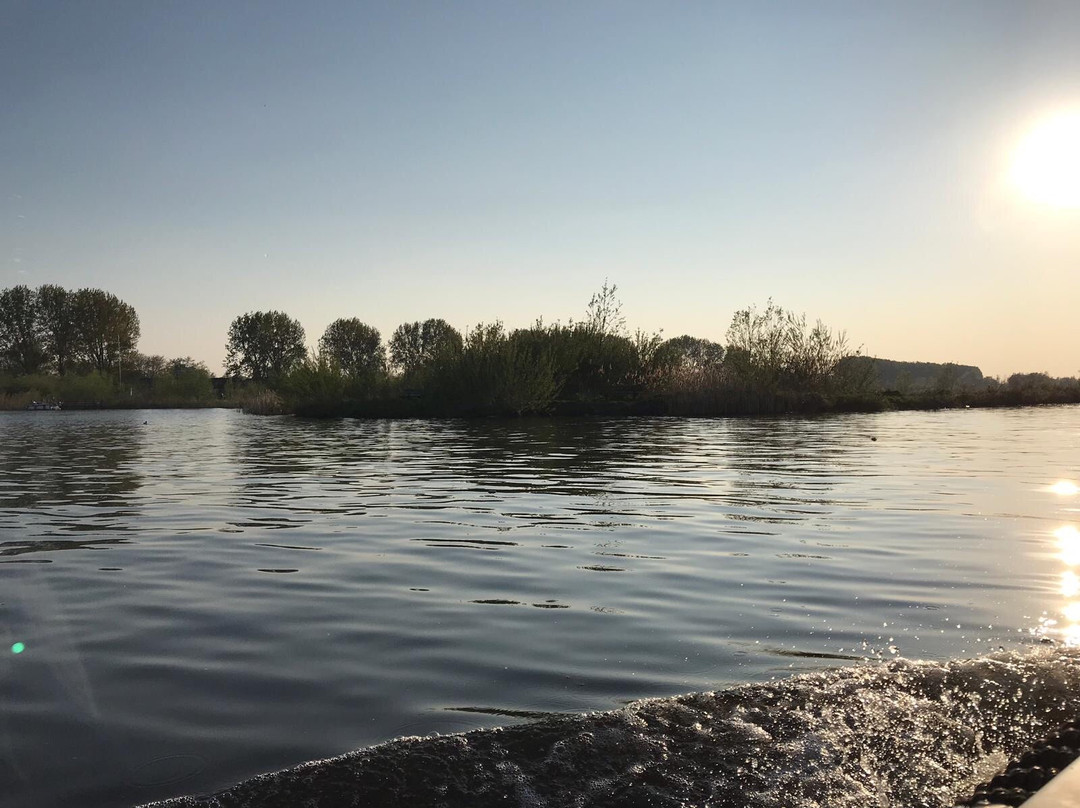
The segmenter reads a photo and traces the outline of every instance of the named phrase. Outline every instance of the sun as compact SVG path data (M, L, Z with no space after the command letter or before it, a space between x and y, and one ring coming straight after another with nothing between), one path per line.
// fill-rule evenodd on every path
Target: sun
M1012 183L1029 199L1038 203L1065 208L1080 208L1080 110L1059 113L1043 120L1027 133L1014 153L1011 171Z

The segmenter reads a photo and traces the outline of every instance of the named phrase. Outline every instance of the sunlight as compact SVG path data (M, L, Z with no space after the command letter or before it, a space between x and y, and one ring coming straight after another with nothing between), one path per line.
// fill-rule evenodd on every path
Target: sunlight
M1080 208L1080 111L1055 114L1043 120L1026 135L1017 148L1013 156L1011 175L1012 182L1031 201L1056 207Z
M1080 625L1074 624L1068 626L1062 630L1062 640L1066 646L1073 647L1080 645Z
M1050 491L1056 494L1064 496L1074 495L1080 492L1080 488L1074 482L1067 480L1061 480L1050 487Z
M1075 526L1064 526L1056 530L1054 534L1058 541L1059 546L1061 550L1060 558L1067 566L1076 566L1080 565L1080 533Z
M1061 577L1060 594L1068 598L1076 597L1080 592L1080 578L1073 571L1064 571Z

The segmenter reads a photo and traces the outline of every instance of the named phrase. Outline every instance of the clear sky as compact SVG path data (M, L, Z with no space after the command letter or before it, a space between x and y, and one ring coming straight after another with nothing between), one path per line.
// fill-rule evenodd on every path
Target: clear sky
M142 352L195 356L220 373L228 324L244 311L280 309L301 321L312 344L337 317L357 316L389 335L400 322L441 316L460 328L500 318L510 327L579 317L606 277L617 284L629 327L722 340L734 310L769 299L842 330L868 353L889 358L978 364L989 375L1042 369L1061 376L1080 373L1080 206L1025 195L1010 175L1019 143L1042 120L1080 109L1080 2L627 2L208 2L0 1L0 286L49 283L106 288L134 306L142 319ZM1065 137L1063 146L1035 149L1055 166L1080 154L1080 137Z

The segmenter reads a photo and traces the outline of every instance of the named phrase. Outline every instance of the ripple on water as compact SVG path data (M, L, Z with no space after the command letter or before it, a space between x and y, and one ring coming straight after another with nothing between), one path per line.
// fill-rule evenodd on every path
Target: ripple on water
M64 413L44 421L16 413L0 414L0 621L27 650L4 658L0 743L15 751L9 808L56 804L91 806L104 784L132 783L131 772L150 765L135 792L101 806L209 790L248 774L412 734L470 729L542 714L609 709L631 699L698 691L892 653L941 660L1080 635L1068 616L1079 611L1061 581L1070 568L1054 532L1077 522L1077 493L1057 481L1078 479L1080 408L1025 411L858 415L816 419L567 419L466 422L316 422L224 412ZM822 745L832 725L810 724L774 747L774 783L806 782L833 789L831 760L847 737ZM763 738L776 705L735 699L739 720L711 722L712 737ZM841 721L874 693L870 684L839 676L821 680ZM680 707L634 712L645 723L699 737ZM186 772L184 760L147 764L148 749L188 754L196 746L206 766ZM868 712L866 762L881 766L893 732L873 732ZM892 729L924 715L896 683ZM553 739L564 750L588 752L587 732L612 730L602 722ZM632 748L648 749L658 735L621 735ZM798 707L809 695L777 685L777 693ZM896 778L871 767L875 783L888 790ZM447 705L477 706L446 719ZM543 781L520 781L542 794ZM900 666L897 681L917 674ZM783 760L803 761L785 774Z

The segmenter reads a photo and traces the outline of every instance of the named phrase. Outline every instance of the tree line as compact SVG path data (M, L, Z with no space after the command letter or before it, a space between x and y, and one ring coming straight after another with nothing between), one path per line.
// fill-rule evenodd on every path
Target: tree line
M133 307L102 289L88 288L71 291L57 285L43 285L35 289L21 285L0 291L0 361L4 370L18 374L32 374L50 370L62 376L73 367L85 366L98 371L104 371L115 365L124 354L133 351L140 335L139 319Z
M378 330L354 317L331 322L312 353L306 350L304 327L281 311L255 312L236 318L229 331L227 370L231 375L253 381L267 394L252 398L252 410L319 416L455 416L565 414L720 415L1072 403L1080 403L1080 378L1055 379L1044 373L1014 374L1003 382L951 363L937 366L931 383L902 389L882 384L877 360L849 347L845 334L768 301L764 307L750 306L734 313L722 343L688 335L665 339L661 335L627 330L616 286L606 282L588 303L582 320L509 329L500 322L479 324L462 333L441 318L399 324L385 344Z
M189 357L175 358L143 355L136 350L140 334L140 321L134 307L109 292L94 288L71 290L55 285L43 285L36 288L21 285L0 290L0 407L21 407L34 398L87 406L185 406L212 403L214 393L208 368Z
M229 329L226 366L230 375L251 379L274 391L266 408L312 415L516 415L556 413L624 413L721 414L820 409L865 390L871 374L841 361L851 354L844 335L769 302L763 310L753 306L736 313L727 331L727 345L688 335L665 339L661 335L627 330L616 285L606 283L589 301L582 320L507 330L501 322L480 324L462 333L439 317L398 325L385 345L378 330L354 317L331 322L311 354L306 350L304 328L281 311L252 312L236 318Z
M501 322L483 323L461 332L441 318L402 323L385 343L377 329L354 316L333 321L309 353L302 324L280 311L249 312L232 321L227 336L226 380L214 380L205 365L192 359L142 355L136 350L140 321L133 307L106 291L87 288L71 291L58 286L18 286L0 291L0 408L24 407L32 398L93 406L242 406L250 410L318 415L393 416L452 416L562 414L644 414L711 415L1080 402L1080 379L1054 379L1045 374L1015 374L1004 382L983 378L975 367L878 361L850 349L844 334L770 302L736 311L721 343L688 335L673 338L627 329L616 287L606 282L589 300L581 320L508 329ZM909 381L910 371L935 374L931 384L918 387ZM894 384L883 383L891 367Z

